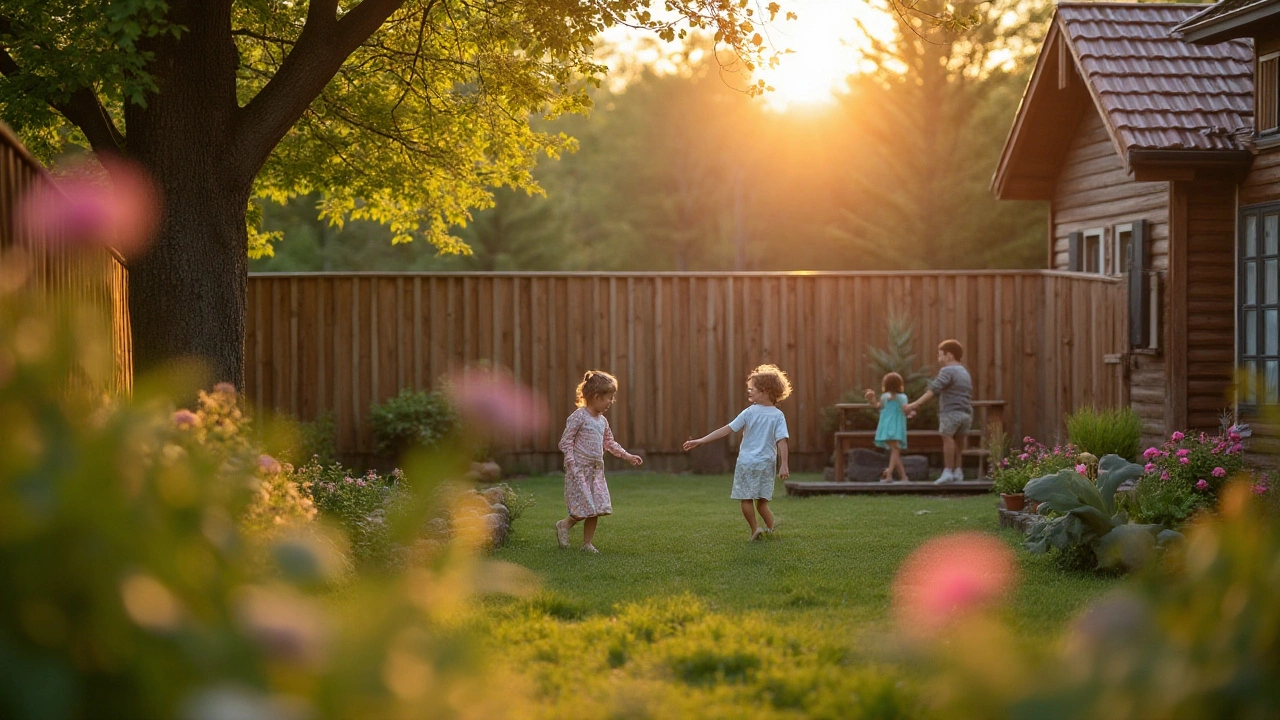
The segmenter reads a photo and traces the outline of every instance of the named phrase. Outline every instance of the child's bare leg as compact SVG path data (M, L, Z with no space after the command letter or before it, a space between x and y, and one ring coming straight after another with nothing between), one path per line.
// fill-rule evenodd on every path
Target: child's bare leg
M597 524L598 518L594 516L584 519L583 542L583 546L589 546L593 544L593 539Z
M566 528L571 528L583 519L579 518L569 515L563 522Z
M756 500L756 507L767 528L772 532L774 524L774 519L767 499L762 498Z
M889 468L891 474L896 474L898 478L905 481L907 478L905 468L902 461L901 451L898 442L890 442L890 464Z
M956 436L954 447L954 467L957 474L962 470L963 454L967 444L967 433L961 433Z
M757 529L756 512L752 500L741 500L741 507L743 515L747 522L753 535Z
M947 470L957 470L959 466L955 459L958 455L956 448L956 439L952 436L943 436L943 445L944 465Z

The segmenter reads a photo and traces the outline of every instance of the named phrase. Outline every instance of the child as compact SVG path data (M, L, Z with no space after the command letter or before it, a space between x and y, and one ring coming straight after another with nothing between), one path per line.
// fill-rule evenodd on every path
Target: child
M889 482L896 471L900 481L907 482L907 475L901 457L901 451L907 447L906 423L906 414L904 409L908 402L907 396L903 393L904 383L902 376L895 372L889 372L882 380L882 394L878 399L872 389L866 389L864 394L869 403L881 412L874 441L878 447L889 449L890 455L889 465L881 477L881 482Z
M752 404L728 424L699 439L688 440L682 445L685 451L745 429L738 455L731 498L740 500L742 512L750 528L750 540L754 541L764 532L774 532L774 519L769 507L774 488L775 468L782 479L789 477L787 440L789 436L784 414L775 406L791 394L791 386L785 373L774 365L760 365L750 375L747 382L747 398ZM765 528L757 527L756 510L765 522ZM776 465L780 457L780 468Z
M559 447L564 455L565 479L565 498L569 516L555 523L558 544L562 549L570 546L570 528L581 520L584 524L582 551L600 553L593 543L598 516L612 514L611 500L604 473L603 454L605 450L635 466L642 465L642 458L629 453L615 441L604 414L613 403L618 387L616 378L606 372L595 370L587 372L576 390L577 409L568 418Z
M934 484L943 484L963 480L961 460L968 434L971 428L973 415L972 404L972 379L965 367L960 363L964 350L958 341L949 338L938 345L938 361L941 367L937 376L931 381L925 393L906 407L908 412L914 412L917 407L938 395L939 399L939 432L943 435L944 471Z

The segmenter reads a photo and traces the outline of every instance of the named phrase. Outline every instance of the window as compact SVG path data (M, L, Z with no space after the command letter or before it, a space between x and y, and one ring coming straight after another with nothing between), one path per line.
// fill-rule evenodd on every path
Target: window
M1245 406L1280 403L1280 203L1242 208L1239 225L1238 315L1237 353L1240 367L1246 377L1239 400Z
M1103 241L1104 233L1102 229L1084 231L1083 235L1081 252L1082 270L1088 273L1102 273L1104 265L1104 245Z
M1113 228L1112 242L1107 244L1108 252L1105 265L1107 275L1122 276L1128 273L1132 263L1130 255L1133 248L1133 223L1117 225Z
M1258 57L1255 80L1255 134L1259 135L1273 133L1280 129L1280 104L1278 100L1280 75L1277 71L1280 66L1280 52Z

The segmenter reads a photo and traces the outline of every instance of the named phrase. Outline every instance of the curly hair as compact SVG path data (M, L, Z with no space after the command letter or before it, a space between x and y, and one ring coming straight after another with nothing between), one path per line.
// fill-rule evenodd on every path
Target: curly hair
M576 406L585 407L588 402L594 398L617 392L618 384L614 376L606 372L598 370L590 370L584 374L583 381L576 387Z
M904 392L904 381L901 375L896 372L890 372L885 375L882 381L882 391L888 393L899 394Z
M768 395L774 403L779 403L787 398L792 393L792 386L785 372L771 364L766 364L756 367L751 373L748 379L758 391Z
M938 347L940 352L948 352L954 357L956 361L960 361L964 355L963 347L959 341L952 339L948 339L940 343Z

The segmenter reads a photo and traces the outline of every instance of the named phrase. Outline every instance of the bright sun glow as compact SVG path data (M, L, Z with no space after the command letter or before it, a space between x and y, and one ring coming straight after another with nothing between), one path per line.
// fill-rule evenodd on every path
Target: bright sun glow
M827 104L845 87L846 78L859 70L862 36L857 24L859 19L873 37L886 38L892 34L894 19L882 11L861 0L791 0L783 3L784 11L794 11L799 19L788 21L780 19L769 29L768 38L776 48L794 51L782 57L779 67L762 69L761 77L776 90L765 95L765 100L771 109L784 110L799 106Z

